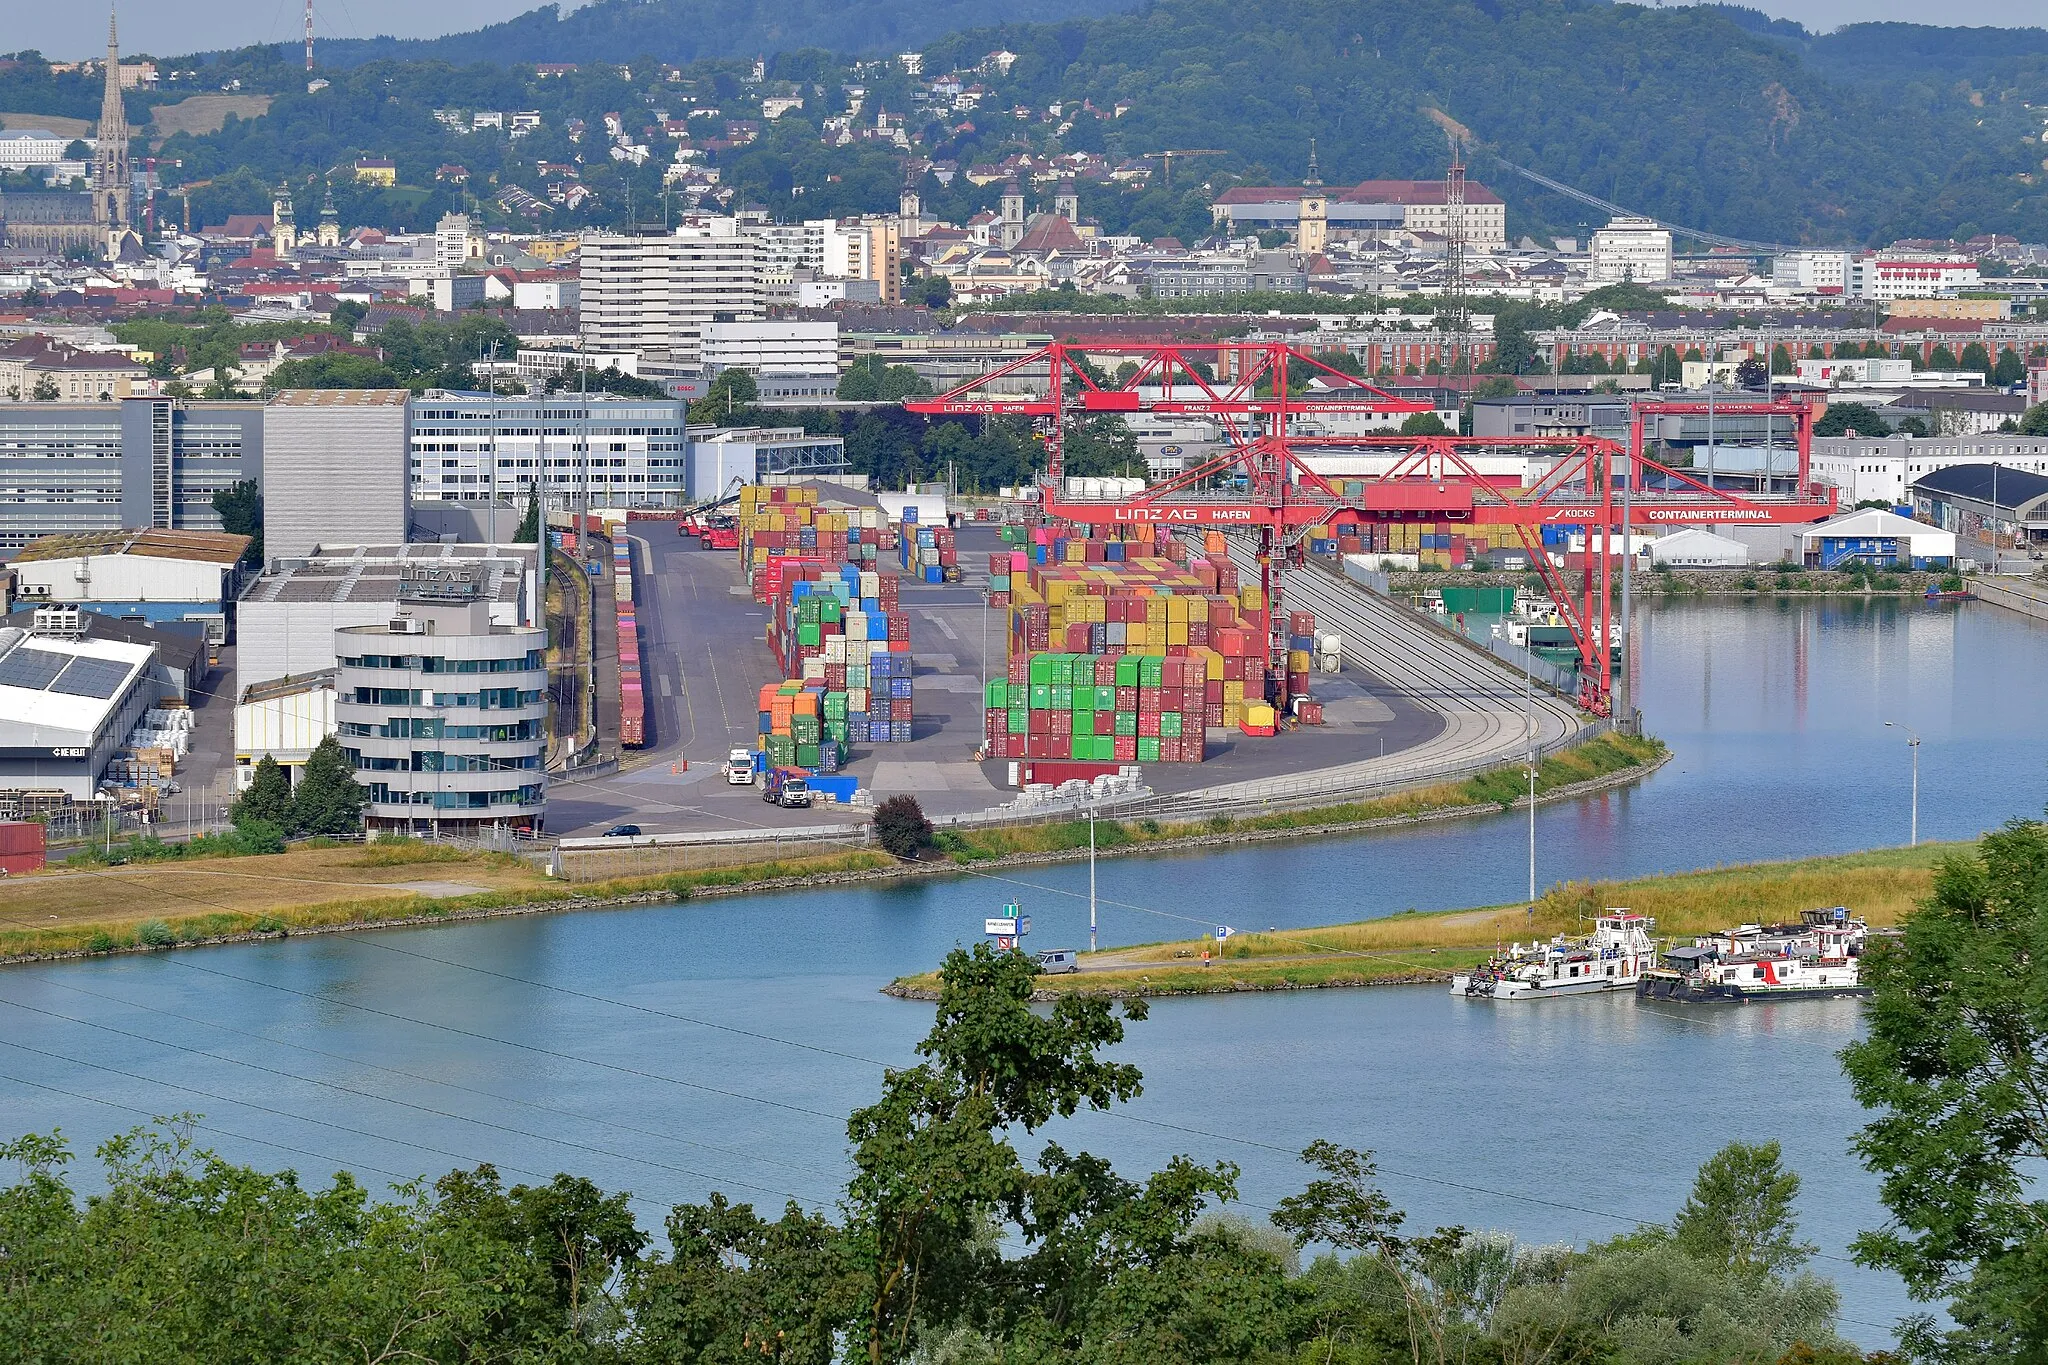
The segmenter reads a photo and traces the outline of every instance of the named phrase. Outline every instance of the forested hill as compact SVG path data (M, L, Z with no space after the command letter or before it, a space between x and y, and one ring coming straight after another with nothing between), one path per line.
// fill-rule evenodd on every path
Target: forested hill
M320 44L321 61L347 67L374 60L431 60L455 63L628 62L649 57L678 62L709 58L751 57L804 48L821 48L848 54L915 50L943 34L986 24L1047 22L1134 8L1139 0L596 0L564 15L554 3L477 31L430 39L327 40Z
M1326 181L1442 174L1448 121L1470 131L1474 172L1540 221L1570 226L1589 210L1533 194L1492 158L1507 158L1599 196L1690 226L1781 242L1843 242L1992 230L2048 240L2048 183L2032 86L1983 89L1949 80L1835 80L1807 63L1803 41L1749 30L1740 18L1709 7L1650 8L1576 0L1275 0L1252 8L1233 0L1155 0L1138 13L1033 29L957 33L925 49L928 68L974 60L997 38L1023 55L1012 75L1036 88L1003 92L1027 104L1060 96L1131 104L1111 140L1133 149L1222 147L1254 174L1296 179L1304 172L1308 138L1317 137Z

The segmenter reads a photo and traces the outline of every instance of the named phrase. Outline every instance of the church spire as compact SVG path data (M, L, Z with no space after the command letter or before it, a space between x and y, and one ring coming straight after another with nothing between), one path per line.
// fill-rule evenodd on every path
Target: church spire
M95 223L109 234L109 241L130 226L130 177L129 134L122 100L116 16L110 7L108 50L104 75L103 103L97 134L94 193Z

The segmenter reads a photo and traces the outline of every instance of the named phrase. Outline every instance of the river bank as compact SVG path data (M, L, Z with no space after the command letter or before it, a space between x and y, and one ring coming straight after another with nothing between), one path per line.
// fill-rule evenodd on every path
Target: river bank
M1050 1000L1073 993L1131 996L1201 995L1441 982L1485 960L1502 943L1583 931L1594 915L1609 907L1625 907L1656 918L1658 935L1681 939L1741 923L1795 922L1801 910L1843 904L1874 926L1896 925L1932 887L1935 866L1946 856L1969 851L1975 844L1958 841L1778 863L1764 863L1613 882L1567 882L1554 885L1532 906L1498 905L1423 914L1411 912L1345 924L1233 934L1228 940L1195 939L1149 944L1081 955L1081 971L1041 977L1035 999ZM923 974L897 979L883 993L903 999L936 1000L936 977Z
M1085 859L1090 841L1086 819L940 835L939 847L910 862L876 850L837 851L806 859L770 855L758 863L579 882L550 878L529 859L404 840L365 845L316 842L281 854L58 868L9 882L6 914L0 917L0 964L257 941L292 934L401 927L550 912L622 908L689 899L933 877ZM1095 831L1097 856L1190 852L1284 839L1352 834L1468 817L1528 805L1522 768L1503 768L1453 783L1318 809L1192 822L1098 820ZM1639 781L1669 760L1669 752L1656 740L1605 734L1542 760L1537 783L1539 805L1569 800Z
M1915 570L1882 570L1862 568L1851 571L1823 570L1775 564L1764 564L1735 569L1640 570L1631 575L1633 596L1680 599L1714 597L1795 597L1924 598L1928 590L1969 586L1972 578ZM1389 593L1397 599L1445 588L1496 587L1527 587L1540 594L1547 593L1539 577L1529 571L1396 572L1389 575ZM1614 592L1619 592L1619 566L1613 573Z

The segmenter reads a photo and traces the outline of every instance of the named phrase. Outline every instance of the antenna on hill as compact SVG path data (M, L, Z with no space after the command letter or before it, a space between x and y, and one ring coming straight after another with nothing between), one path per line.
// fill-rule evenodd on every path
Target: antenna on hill
M303 26L303 35L306 71L310 73L314 70L314 0L305 0Z
M1469 329L1469 307L1467 298L1466 257L1466 170L1457 136L1450 136L1451 158L1444 184L1445 281L1440 316L1457 338L1454 343L1462 357L1464 333Z

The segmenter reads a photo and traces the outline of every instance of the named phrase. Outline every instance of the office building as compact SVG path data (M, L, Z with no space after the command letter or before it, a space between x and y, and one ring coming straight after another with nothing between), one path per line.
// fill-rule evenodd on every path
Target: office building
M1772 260L1772 282L1805 292L1843 293L1847 290L1850 256L1848 252L1810 250L1782 253Z
M181 401L162 397L138 397L107 403L0 403L0 556L48 535L143 528L218 531L222 523L212 503L215 493L263 475L264 419L261 404Z
M705 501L729 494L736 484L758 483L778 479L840 475L848 472L843 438L810 435L801 428L692 428L690 442L691 476L688 490L693 501Z
M251 582L237 605L238 631L237 675L242 686L317 673L337 666L331 646L337 629L387 620L396 612L401 582L410 573L423 570L465 574L478 583L493 624L508 627L538 624L542 601L536 548L532 545L422 544L347 547L280 566Z
M1642 283L1671 279L1673 268L1671 232L1648 218L1616 217L1592 235L1588 283L1596 285L1630 282Z
M687 404L679 400L585 398L566 392L540 399L495 398L485 395L430 391L413 408L410 465L412 497L467 502L508 502L523 509L530 485L538 481L549 506L679 505L685 494Z
M257 764L266 756L281 766L294 783L315 747L335 730L336 670L328 670L313 674L245 686L234 709L233 730L236 792L244 791L252 784Z
M494 625L488 579L460 570L410 567L402 578L394 611L383 620L334 630L332 648L337 660L335 722L342 748L370 795L365 824L370 830L479 834L490 830L539 832L544 814L548 705L545 627Z
M687 226L671 232L587 233L582 240L580 260L581 331L584 347L594 350L666 353L688 363L697 362L703 327L710 322L755 320L764 316L766 247L758 237L739 234L732 219L715 219L702 226Z
M706 325L701 342L701 361L708 370L743 368L756 375L838 375L839 328L837 322L773 320L742 322L717 322Z
M1996 466L2005 471L2048 477L2048 437L1985 433L1966 437L1850 436L1813 438L1810 467L1814 478L1839 489L1838 503L1846 508L1862 501L1881 499L1895 506L1908 504L1910 490L1923 476L1961 465Z
M152 646L105 639L61 639L34 635L16 626L0 626L0 790L61 792L75 801L91 800L115 752L161 694L151 671L156 652Z
M402 543L408 536L410 513L409 441L410 395L402 390L281 390L264 413L265 441L263 480L266 558L301 559L317 547Z

